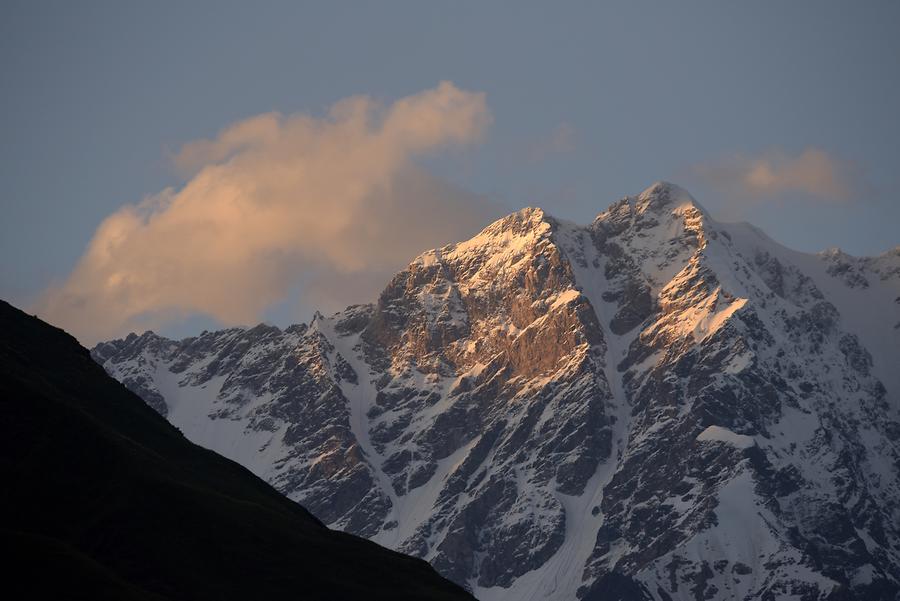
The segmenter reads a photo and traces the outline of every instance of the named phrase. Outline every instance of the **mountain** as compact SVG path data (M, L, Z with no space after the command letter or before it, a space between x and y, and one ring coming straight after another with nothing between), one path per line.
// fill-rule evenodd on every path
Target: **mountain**
M441 577L424 561L408 557L350 535L325 528L315 517L234 462L193 444L121 384L109 377L69 335L0 301L0 397L3 409L0 461L2 472L2 540L7 552L3 565L5 598L15 599L345 599L441 599L446 601L472 599L465 591Z
M748 224L718 224L684 189L663 182L608 207L588 227L555 219L539 209L525 209L495 222L470 240L423 253L390 281L377 301L283 330L266 325L222 330L175 342L149 332L97 345L92 357L194 441L237 460L330 525L427 560L443 575L467 587L481 600L650 599L661 601L713 599L895 599L900 587L900 247L877 258L855 258L834 250L814 256L788 250Z

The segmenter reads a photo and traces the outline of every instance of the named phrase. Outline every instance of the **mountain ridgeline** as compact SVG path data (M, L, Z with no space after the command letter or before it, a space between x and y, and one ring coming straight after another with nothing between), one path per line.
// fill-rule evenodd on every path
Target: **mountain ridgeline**
M9 599L222 600L226 599L459 600L472 599L464 590L439 576L428 564L341 532L329 530L315 517L234 462L195 445L119 383L109 377L71 336L0 301L0 395L4 411L0 441L2 539L7 552L3 562L3 594Z
M484 601L581 599L679 601L713 599L894 600L900 589L900 249L875 258L855 258L836 250L813 255L788 250L749 225L716 223L684 190L662 183L615 203L586 227L558 220L537 209L524 209L492 224L470 240L423 253L390 281L375 304L363 305L282 330L268 325L222 330L175 342L149 332L96 345L93 358L196 443L236 460L329 525L421 558Z

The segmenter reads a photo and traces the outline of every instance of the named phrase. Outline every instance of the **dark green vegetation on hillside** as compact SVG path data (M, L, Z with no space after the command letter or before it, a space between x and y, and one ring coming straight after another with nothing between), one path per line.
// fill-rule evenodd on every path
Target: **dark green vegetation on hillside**
M71 336L0 301L0 399L3 415L0 445L2 536L13 560L4 564L6 598L40 598L59 591L61 598L170 599L472 599L464 591L438 575L426 562L389 551L373 543L326 528L308 512L235 463L189 442L171 425L105 372Z

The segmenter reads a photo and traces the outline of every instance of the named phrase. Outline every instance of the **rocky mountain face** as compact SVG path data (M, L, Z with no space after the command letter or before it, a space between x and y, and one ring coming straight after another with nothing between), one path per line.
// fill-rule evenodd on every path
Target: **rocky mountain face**
M670 184L660 184L613 204L588 227L557 220L538 209L526 209L495 222L471 240L424 253L391 280L377 302L282 330L271 326L222 330L175 342L148 332L97 345L93 358L195 441L240 462L328 524L423 559L482 599L651 599L659 601L718 599L895 599L900 586L900 248L876 258L858 259L833 250L814 256L785 249L748 224L717 224L686 192Z

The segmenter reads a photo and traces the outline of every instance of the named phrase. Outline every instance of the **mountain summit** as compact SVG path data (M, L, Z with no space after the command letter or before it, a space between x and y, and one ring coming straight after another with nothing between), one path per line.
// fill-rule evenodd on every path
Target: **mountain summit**
M330 525L428 560L441 574L473 591L480 600L511 599L893 599L900 590L900 375L900 254L862 260L835 253L811 255L785 249L748 224L719 224L681 188L660 183L608 207L588 227L558 220L539 209L525 209L494 222L471 240L422 253L388 283L377 301L282 330L271 326L222 330L175 342L150 333L99 344L93 358L196 442L237 460Z

